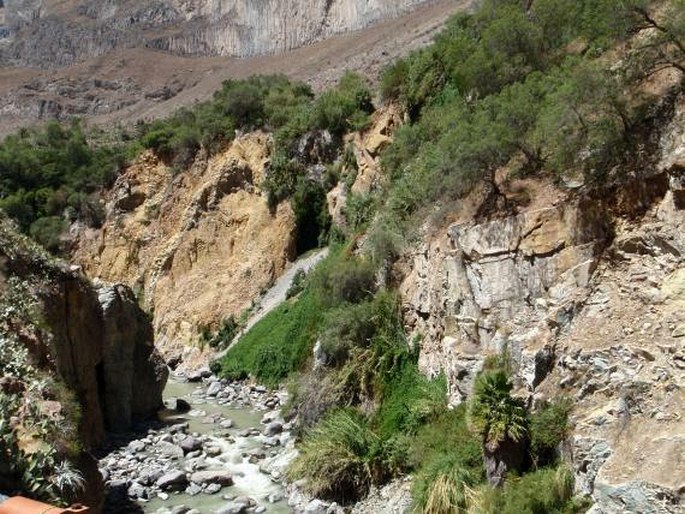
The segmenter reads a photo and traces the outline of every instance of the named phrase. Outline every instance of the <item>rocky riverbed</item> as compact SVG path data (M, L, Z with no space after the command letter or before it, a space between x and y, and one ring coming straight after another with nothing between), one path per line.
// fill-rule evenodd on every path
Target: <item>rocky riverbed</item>
M285 392L272 392L261 386L216 379L208 372L188 377L178 376L171 378L164 392L166 409L160 413L159 420L136 426L134 432L111 437L100 455L99 466L109 490L104 513L206 514L269 513L277 514L295 511L284 499L283 475L285 468L296 453L290 423L281 418L280 409L286 398Z

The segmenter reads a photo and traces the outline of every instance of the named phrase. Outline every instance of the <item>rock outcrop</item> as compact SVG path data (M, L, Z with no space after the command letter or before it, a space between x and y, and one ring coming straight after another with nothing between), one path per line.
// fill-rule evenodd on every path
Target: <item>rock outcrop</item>
M200 157L188 171L178 174L150 153L145 153L121 175L107 197L107 217L103 227L97 230L84 229L80 232L74 257L88 275L108 281L126 283L134 289L141 301L154 315L155 340L167 359L182 360L189 367L204 364L207 357L197 343L203 328L216 329L224 317L241 314L279 276L294 255L295 218L287 201L271 213L259 186L270 158L270 138L262 133L253 133L234 140L224 151L209 159Z
M0 274L4 280L17 281L26 285L27 294L35 299L35 315L40 320L35 327L14 327L25 341L33 360L40 366L58 375L74 392L81 406L80 437L85 447L94 447L103 441L105 430L127 430L134 420L152 416L162 405L161 394L169 372L154 348L151 321L138 306L130 289L122 285L91 284L78 269L42 255L21 237L13 233L6 218L1 218L2 227L0 241Z
M656 155L634 179L598 194L562 191L553 186L524 180L511 182L509 192L525 190L531 203L520 205L516 213L481 220L465 207L459 220L426 234L424 244L405 261L402 290L406 322L421 339L420 367L429 375L446 374L452 404L465 401L486 356L506 350L514 365L518 393L534 405L543 399L564 395L574 399L572 418L575 428L566 453L575 471L577 491L595 501L592 513L646 512L674 513L683 511L685 476L684 444L685 440L685 355L682 342L685 335L685 239L682 233L685 216L682 200L685 145L682 118L685 110L682 96L660 125Z

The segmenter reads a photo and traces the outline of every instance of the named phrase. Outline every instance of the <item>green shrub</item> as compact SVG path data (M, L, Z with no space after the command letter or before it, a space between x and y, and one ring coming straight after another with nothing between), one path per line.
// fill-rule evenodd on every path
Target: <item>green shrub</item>
M311 494L318 497L334 500L344 505L364 497L372 484L376 482L376 470L381 459L381 441L370 429L362 416L351 410L339 410L331 413L320 423L306 435L300 447L300 453L288 471L289 477L294 480L306 478L305 488Z
M316 101L311 114L310 129L328 130L335 135L339 136L350 130L361 130L368 124L368 116L373 110L370 91L365 80L359 75L349 72L341 78L337 87L324 92Z
M375 284L375 271L371 263L367 259L350 257L344 252L340 252L325 260L311 275L311 284L323 305L329 308L334 307L344 302L357 303L372 296L376 289Z
M466 513L467 500L466 489L476 484L476 477L467 469L461 467L459 460L455 455L445 454L440 458L432 462L424 468L416 479L416 484L413 491L416 510L424 514L443 514Z
M559 398L550 402L546 402L536 411L530 415L530 448L533 461L536 466L542 466L552 464L556 461L559 445L567 438L571 428L568 417L572 409L572 400L565 398Z
M314 295L306 291L293 302L286 302L268 314L246 333L228 352L220 362L220 374L231 379L241 379L252 376L269 386L275 387L291 373L299 369L309 356L322 318L321 307Z
M573 501L573 474L565 467L561 466L555 469L544 469L526 474L519 478L513 478L507 481L504 488L500 489L483 488L471 498L471 508L473 512L487 514L496 512L503 514L568 514L585 511L587 506Z

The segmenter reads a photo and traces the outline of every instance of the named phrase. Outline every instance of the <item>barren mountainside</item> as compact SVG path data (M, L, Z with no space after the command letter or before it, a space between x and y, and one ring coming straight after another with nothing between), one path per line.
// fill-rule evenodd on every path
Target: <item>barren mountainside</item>
M97 56L118 48L149 48L184 55L207 56L215 55L244 57L286 51L321 40L335 34L360 29L380 20L396 16L427 0L258 0L176 0L137 2L104 0L63 2L44 0L20 0L6 2L2 34L4 40L0 49L1 63L45 67L64 66Z

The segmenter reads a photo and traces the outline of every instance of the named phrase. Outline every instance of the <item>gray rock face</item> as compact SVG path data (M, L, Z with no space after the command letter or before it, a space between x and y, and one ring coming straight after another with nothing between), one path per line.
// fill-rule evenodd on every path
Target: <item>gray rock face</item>
M248 0L172 0L135 2L127 1L94 0L75 2L71 9L55 10L53 3L45 0L21 0L8 3L6 10L8 44L0 49L0 60L25 65L53 67L72 64L90 57L98 56L116 48L145 47L185 55L232 55L241 57L281 52L318 41L335 34L360 29L380 20L396 16L428 0L265 0L257 2ZM59 45L51 44L58 39Z
M153 415L161 406L161 395L168 376L168 371L163 361L154 350L152 325L149 318L140 309L131 290L122 284L112 286L100 286L97 291L102 312L104 329L102 372L104 380L104 402L106 424L112 430L125 430L130 426L133 419Z
M570 204L565 206L541 209L480 224L453 224L443 237L415 254L412 273L400 287L407 303L407 323L425 336L420 365L430 376L445 370L449 381L451 401L458 403L468 395L475 376L482 366L482 351L500 351L505 344L515 362L530 359L529 386L537 385L552 365L548 355L527 355L525 350L531 341L543 340L569 322L575 311L578 292L586 289L599 258L599 252L610 234L608 222L592 204Z

